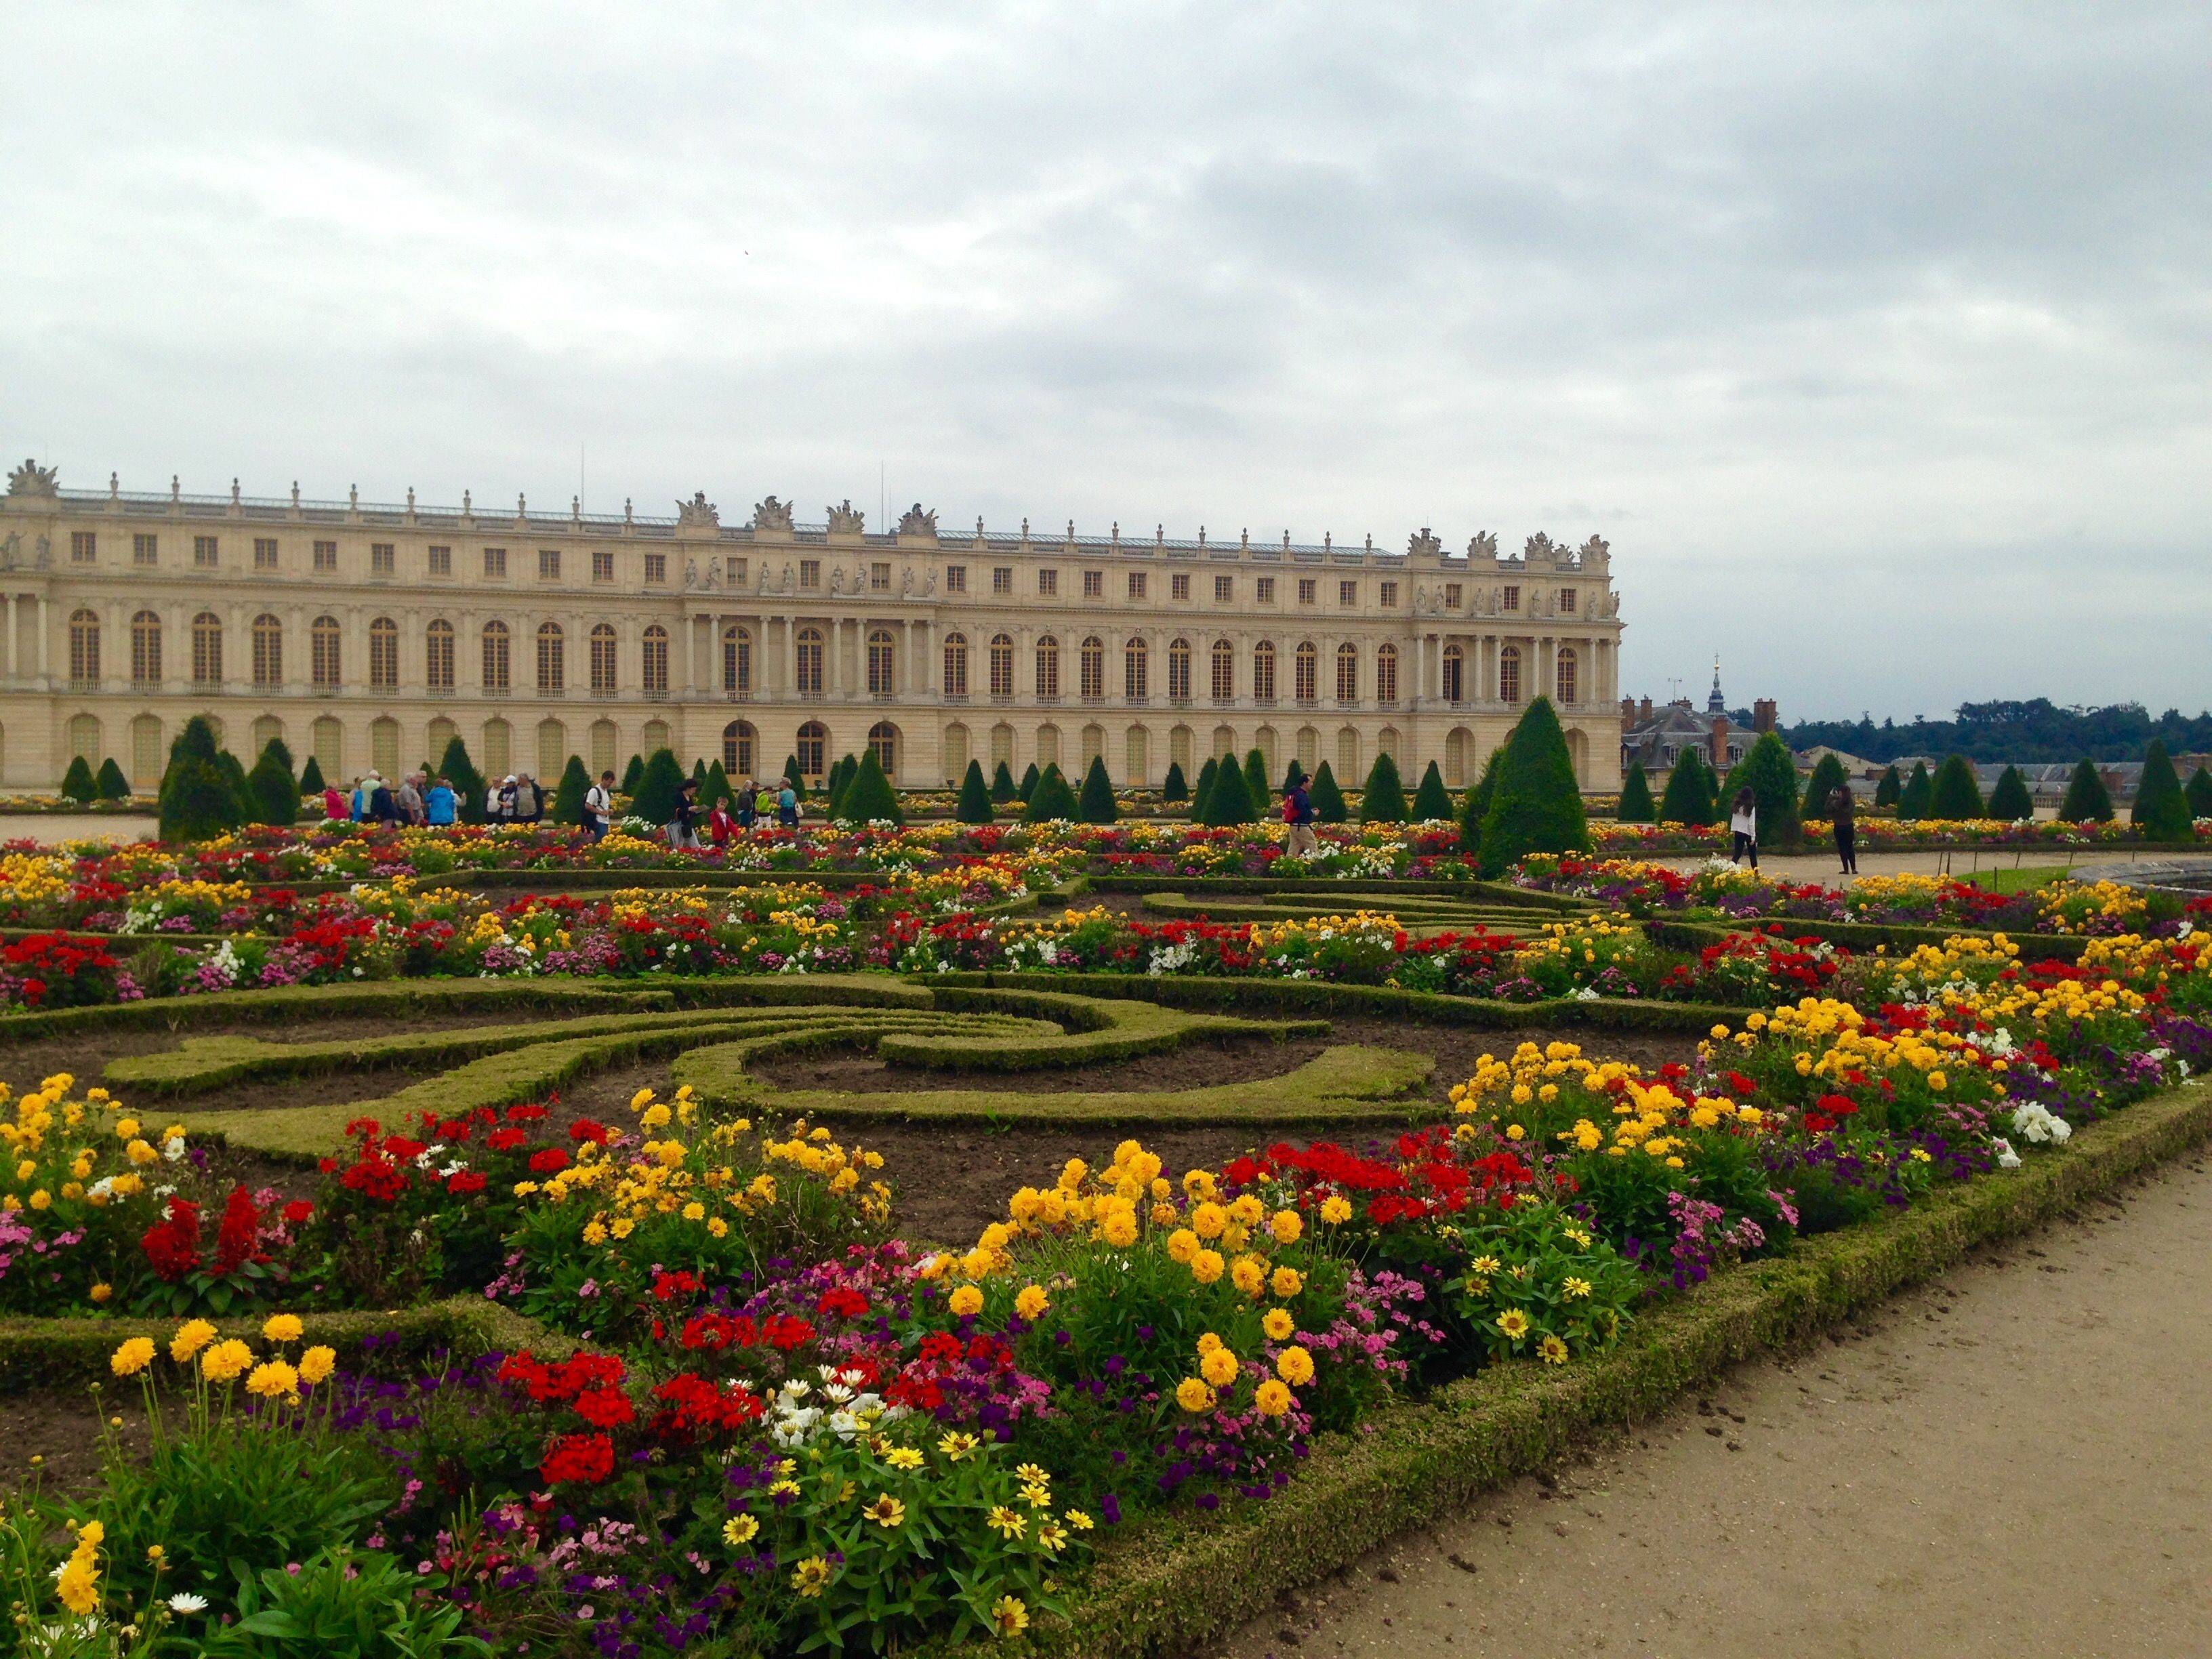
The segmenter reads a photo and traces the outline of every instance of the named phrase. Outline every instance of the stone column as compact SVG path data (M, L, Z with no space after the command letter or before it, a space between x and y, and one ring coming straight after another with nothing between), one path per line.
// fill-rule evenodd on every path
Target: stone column
M38 595L37 624L38 632L37 659L37 672L42 682L49 677L49 644L50 637L48 596L43 592Z

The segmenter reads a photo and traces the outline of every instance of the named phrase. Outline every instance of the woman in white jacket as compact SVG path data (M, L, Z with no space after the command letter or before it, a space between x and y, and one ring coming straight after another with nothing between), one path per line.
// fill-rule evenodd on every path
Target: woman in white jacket
M1746 787L1740 789L1732 804L1729 823L1732 837L1731 863L1747 860L1754 872L1758 869L1756 802L1752 789Z

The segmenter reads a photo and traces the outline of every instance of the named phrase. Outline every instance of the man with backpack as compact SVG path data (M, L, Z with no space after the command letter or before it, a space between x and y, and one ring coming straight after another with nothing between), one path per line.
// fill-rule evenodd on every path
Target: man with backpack
M587 788L582 808L582 824L588 836L595 842L604 839L611 826L613 787L615 783L615 774L611 770L604 770L598 782Z
M1282 808L1283 818L1287 826L1286 855L1306 860L1313 859L1317 854L1317 838L1312 827L1315 814L1305 781L1302 775L1286 790Z

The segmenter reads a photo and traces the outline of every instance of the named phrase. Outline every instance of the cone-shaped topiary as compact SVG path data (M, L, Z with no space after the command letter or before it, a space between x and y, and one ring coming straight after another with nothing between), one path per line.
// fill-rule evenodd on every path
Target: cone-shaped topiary
M1193 822L1204 823L1205 804L1218 778L1220 768L1218 759L1209 757L1201 767L1192 796L1190 815Z
M463 739L457 734L450 739L437 767L437 775L444 777L457 796L457 816L461 822L473 823L483 822L485 781L471 761Z
M95 793L100 799L106 801L122 800L128 798L131 793L128 781L113 758L110 757L103 760L94 780ZM286 772L289 778L289 761Z
M2008 764L1991 793L1986 806L1987 817L2010 823L2030 820L2033 815L2033 802L2023 776L2016 766Z
M1499 758L1503 747L1491 750L1476 783L1468 789L1458 816L1461 852L1471 857L1480 851L1481 828L1494 794Z
M1180 762L1171 762L1162 787L1161 797L1164 803L1181 803L1188 800L1190 790Z
M1670 773L1658 810L1658 823L1678 823L1692 827L1706 827L1714 823L1717 815L1715 782L1701 753L1693 746L1681 750Z
M227 750L218 750L216 760L218 769L233 794L232 824L234 828L252 820L253 793L246 770L235 756Z
M1243 769L1230 757L1219 764L1212 787L1206 790L1199 821L1209 826L1227 826L1256 822L1258 814L1253 804Z
M2110 795L2094 763L2086 757L2078 763L2071 775L2058 812L2059 820L2069 823L2111 823L2114 814Z
M904 821L896 790L883 769L873 745L866 748L855 762L838 799L838 810L832 815L855 823L883 822L901 825Z
M1017 793L1019 799L1025 805L1031 800L1042 778L1042 774L1037 764L1033 762L1026 768Z
M1059 820L1074 821L1079 810L1074 793L1054 763L1042 770L1023 811L1024 823L1038 823Z
M310 793L320 794L329 787L322 773L317 757L311 754L300 775L301 789L303 795Z
M1876 808L1896 808L1901 798L1903 781L1897 767L1893 763L1887 767L1877 785L1873 801Z
M2193 819L2212 818L2212 774L2201 765L2191 777L2185 793Z
M1264 817L1272 799L1265 757L1256 746L1249 750L1243 767L1248 796L1257 817Z
M1003 805L1012 802L1018 798L1018 789L1006 762L1001 761L996 764L989 786L990 798L994 804Z
M705 781L701 790L700 803L703 808L719 802L729 803L734 800L734 791L720 757L716 757L708 765Z
M704 757L695 757L695 763L690 774L691 780L703 792L707 776L707 763Z
M250 822L283 828L291 825L299 817L300 790L288 767L278 759L276 744L267 746L248 777Z
M586 796L591 787L591 781L586 767L580 756L571 754L560 775L547 815L553 822L566 825L581 825L584 821L584 807Z
M1117 812L1114 789L1100 757L1094 757L1086 770L1079 799L1079 815L1080 821L1088 823L1109 823L1116 821Z
M166 841L188 842L205 840L228 833L240 823L238 795L216 761L186 754L170 767L160 801L160 837Z
M800 770L796 754L787 755L787 763L781 776L791 786L797 801L803 802L806 799L808 793L805 774Z
M1907 777L1900 792L1898 805L1898 817L1904 821L1916 821L1929 816L1933 796L1933 780L1923 762L1917 762L1911 774Z
M1300 782L1306 780L1304 769L1295 756L1291 758L1286 765L1282 791L1285 795Z
M1625 779L1616 809L1617 822L1633 823L1654 823L1656 818L1656 805L1653 799L1647 774L1640 761L1632 763Z
M1799 786L1794 758L1778 735L1770 730L1757 739L1738 769L1738 788L1748 787L1753 793L1759 846L1779 850L1793 848L1802 842L1802 824L1799 811Z
M641 754L634 752L623 773L619 786L622 793L634 796L643 780L646 764L645 759Z
M72 757L61 783L59 792L63 799L88 804L97 797L97 786L93 770L82 754Z
M1549 699L1540 696L1531 702L1509 737L1498 757L1492 796L1480 830L1479 866L1486 877L1501 876L1528 853L1583 851L1589 848L1588 826L1571 755ZM1790 787L1791 805L1795 805L1794 771Z
M963 778L956 814L958 822L978 826L994 823L993 791L986 781L979 762L971 759ZM1000 768L1002 775L1006 768Z
M1985 805L1971 764L1963 756L1953 755L1943 761L1932 777L1928 816L1939 820L1974 820L1984 817Z
M2191 812L2179 777L2162 740L2154 738L2148 746L2130 816L2130 823L2142 832L2145 841L2159 842L2187 840L2192 833Z
M1404 792L1395 760L1387 750L1378 753L1368 776L1363 793L1361 821L1367 823L1404 823L1407 817L1407 805Z
M1433 760L1427 764L1411 809L1411 818L1417 822L1450 820L1454 815L1452 798L1443 780L1438 764Z
M1344 823L1348 817L1346 806L1328 762L1324 758L1317 767L1309 787L1309 798L1314 811L1316 823Z
M632 793L631 812L654 825L666 824L673 817L685 775L670 749L656 750L645 763L638 787Z
M1841 763L1832 751L1822 755L1814 766L1806 785L1802 797L1802 815L1806 819L1826 819L1832 816L1836 791L1848 786L1848 776Z

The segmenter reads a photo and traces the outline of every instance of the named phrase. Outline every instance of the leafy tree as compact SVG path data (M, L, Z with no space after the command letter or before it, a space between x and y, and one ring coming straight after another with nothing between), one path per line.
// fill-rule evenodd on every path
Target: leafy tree
M1347 808L1328 761L1322 759L1316 769L1308 791L1316 823L1344 823L1348 818Z
M653 824L665 824L672 819L685 777L672 750L664 748L656 750L645 763L639 787L633 792L631 811Z
M620 779L620 791L624 794L635 796L642 781L645 773L646 763L643 756L634 752Z
M1450 820L1454 815L1452 798L1443 780L1438 764L1431 759L1425 769L1411 810L1411 818L1417 822Z
M483 823L484 816L485 781L473 763L463 739L457 734L450 739L436 769L453 790L457 799L457 816L461 822L474 823Z
M1806 819L1826 819L1832 815L1836 791L1848 787L1848 775L1835 754L1832 751L1823 754L1813 769L1803 792L1802 815Z
M1903 781L1897 767L1893 764L1887 766L1877 785L1873 802L1877 809L1897 807L1901 799Z
M1915 821L1930 817L1933 797L1933 781L1923 762L1917 762L1913 770L1905 781L1899 799L1897 817L1905 821Z
M1987 805L1987 817L2012 823L2030 819L2033 817L2033 801L2022 775L2016 766L2007 765L1991 793Z
M1171 762L1163 784L1162 799L1164 803L1177 803L1186 801L1189 797L1189 789L1180 762Z
M329 787L323 775L317 757L311 754L300 775L300 783L302 794L313 793L320 794Z
M2165 742L2170 754L2212 749L2212 712L2186 717L2175 708L2154 715L2140 704L2126 703L2087 709L2059 708L2045 698L1962 703L1949 720L1802 722L1784 732L1789 743L1801 750L1824 744L1885 763L1906 754L1959 753L1972 762L2063 763L2081 757L2104 762L2144 759L2152 739Z
M1694 746L1681 750L1671 771L1658 810L1658 822L1703 828L1712 824L1718 816L1714 777L1699 750Z
M1018 791L1007 763L1001 760L997 763L989 784L989 797L994 803L1002 805L1012 802L1018 798Z
M1217 770L1212 787L1205 790L1199 821L1209 826L1220 827L1255 822L1258 816L1243 769L1231 757L1224 759Z
M1590 845L1583 802L1565 738L1548 698L1540 696L1531 702L1502 748L1491 803L1480 829L1479 865L1485 877L1499 877L1528 853L1583 851ZM1793 769L1788 792L1794 817L1795 785Z
M1782 850L1799 845L1802 840L1802 825L1799 812L1799 792L1796 765L1789 750L1778 734L1771 731L1760 735L1741 763L1740 787L1749 787L1753 793L1759 839L1761 846Z
M958 822L977 826L994 823L993 791L986 781L979 762L970 759L963 778L956 814ZM1005 776L1006 769L1002 763L999 774Z
M1109 823L1116 821L1117 812L1115 793L1101 757L1094 757L1085 775L1079 801L1079 821L1088 823Z
M586 768L580 756L571 754L556 783L548 813L553 822L566 825L580 825L583 821L585 799L592 784Z
M1640 762L1633 762L1625 779L1616 810L1616 821L1631 823L1652 823L1656 822L1657 810L1645 771Z
M1954 755L1946 758L1932 777L1929 816L1939 820L1975 820L1985 816L1984 803L1971 764L1962 756Z
M1480 852L1482 826L1494 796L1499 759L1504 750L1504 745L1491 750L1475 784L1468 789L1459 813L1460 845L1462 852L1471 858Z
M2212 774L2201 765L2193 775L2185 791L2185 798L2194 819L2212 818Z
M1038 764L1033 762L1027 767L1018 791L1018 798L1026 805L1033 799L1035 792L1042 778Z
M718 802L732 802L734 799L734 791L721 760L719 757L709 762L700 796L702 807L710 806Z
M1264 817L1272 801L1272 792L1268 782L1266 762L1261 750L1256 746L1249 750L1244 765L1247 792L1256 817Z
M1023 822L1034 824L1059 820L1074 821L1079 817L1079 805L1073 792L1055 763L1047 766L1038 777L1037 783L1024 810Z
M839 796L834 816L855 823L883 822L901 825L904 821L896 790L883 769L873 745L867 746L855 762Z
M97 786L93 771L82 754L72 757L60 786L60 794L64 799L82 803L88 803L97 797Z
M1300 763L1294 755L1289 760L1285 769L1282 793L1286 794L1300 782L1305 780L1306 775Z
M1386 751L1379 752L1369 774L1363 794L1361 821L1365 823L1404 823L1407 817L1407 805L1403 788L1394 758Z
M2130 823L2142 832L2145 840L2160 842L2188 840L2193 831L2191 810L2175 769L2161 740L2154 739L2148 747L2130 816Z
M99 799L108 801L126 800L131 793L130 785L115 760L111 757L103 760L94 780L94 787Z
M2109 793L2094 763L2086 757L2078 762L2071 775L2057 815L2061 821L2070 823L2109 823L2115 817Z
M278 746L272 742L264 750L248 777L250 821L278 828L290 826L299 817L300 790L288 767L280 760Z
M1192 795L1190 817L1194 822L1203 823L1206 803L1215 784L1221 769L1217 758L1209 757L1202 765Z

